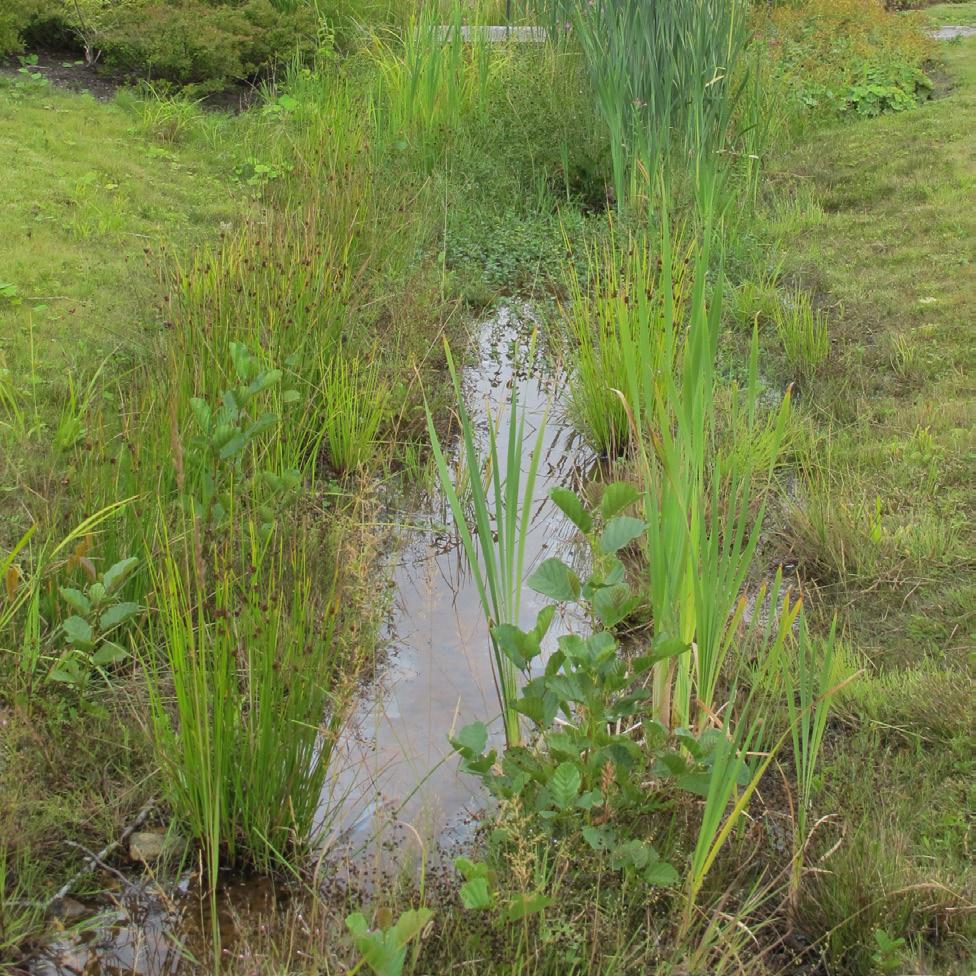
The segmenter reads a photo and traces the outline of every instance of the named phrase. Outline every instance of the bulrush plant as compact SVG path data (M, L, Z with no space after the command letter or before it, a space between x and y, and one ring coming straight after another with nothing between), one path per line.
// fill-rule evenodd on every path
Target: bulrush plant
M776 416L770 445L762 455L734 453L735 466L724 463L716 444L716 361L722 298L721 270L712 286L706 284L714 239L708 227L695 259L694 276L687 297L687 322L678 319L670 233L665 220L661 248L661 329L654 333L642 320L621 319L626 345L635 351L624 362L625 398L630 412L635 451L645 485L645 516L647 523L648 596L656 639L678 639L693 652L656 665L654 677L654 713L669 725L708 724L716 711L718 682L744 607L739 597L757 547L764 511L764 501L755 506L756 463L767 464L767 485L789 415L789 396L784 397ZM749 406L743 413L749 424L769 436L769 425L759 412L758 339L754 334L748 383L739 394Z
M642 354L654 357L648 367L653 374L664 364L666 327L663 295L656 285L660 275L657 249L651 247L647 236L629 237L622 247L612 232L607 242L593 245L585 255L585 273L573 261L567 264L569 299L562 311L562 324L569 346L570 413L594 449L615 457L628 445L631 436L630 409L620 389L628 360ZM668 297L675 304L671 317L680 321L684 318L686 271L692 257L692 248L677 245L671 282L673 291ZM636 342L646 339L638 350Z
M840 676L836 617L827 635L820 640L811 634L805 619L801 614L791 648L792 654L782 655L783 681L789 717L796 779L796 806L794 814L794 852L790 882L790 905L794 915L798 909L799 892L804 870L805 854L811 838L810 816L816 783L815 774L826 731L830 710L838 692L857 675Z
M448 346L444 348L455 391L467 492L462 500L443 449L429 407L427 413L428 430L441 485L448 501L470 572L474 580L488 628L487 641L492 655L495 683L501 709L507 745L514 746L522 742L520 719L514 705L520 694L519 676L529 665L525 661L521 667L505 653L498 640L496 627L520 625L521 600L525 579L525 551L530 520L533 513L535 483L542 452L545 418L541 421L524 468L525 414L519 405L517 384L512 384L506 427L488 422L487 456L481 457L478 434L466 406L460 379ZM467 501L474 516L474 535L469 528Z
M387 414L390 392L380 376L377 361L371 357L369 361L340 349L322 371L324 410L322 417L322 440L327 450L329 463L336 472L343 475L354 473L368 463L376 454L378 431Z
M609 0L543 0L538 4L554 29L570 23L588 63L592 87L610 139L612 177L618 208L623 210L642 196L645 174L689 173L696 188L701 176L715 167L718 154L726 150L737 104L748 71L743 56L748 36L748 5L740 0L667 0L663 2L622 3Z
M467 40L462 33L462 9L456 6L446 26L438 17L436 9L428 6L406 26L401 38L375 36L373 44L378 80L373 102L373 115L378 134L399 149L413 148L424 167L429 168L440 159L446 140L468 114L486 109L489 79L505 55L494 49L482 32L476 32Z
M220 865L248 866L266 872L295 863L313 841L324 783L343 710L337 641L332 640L336 611L331 589L316 572L314 589L306 540L301 532L290 538L262 533L254 522L247 520L210 553L176 557L170 538L159 540L164 556L150 565L158 607L153 628L164 659L147 662L152 723L157 753L172 810L200 845L210 886L214 886ZM205 583L198 563L205 557L212 563Z

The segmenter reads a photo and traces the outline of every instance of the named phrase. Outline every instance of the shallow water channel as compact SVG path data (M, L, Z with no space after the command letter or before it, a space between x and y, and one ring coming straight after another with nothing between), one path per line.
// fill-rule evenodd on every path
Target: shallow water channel
M398 534L390 560L393 598L382 661L344 730L334 757L332 776L323 797L323 817L328 816L323 872L344 883L369 885L390 872L436 862L468 841L486 801L477 781L460 773L448 737L470 721L484 720L500 742L502 735L485 619L444 499L437 491L421 502L397 512ZM478 324L463 382L468 408L485 440L490 422L498 424L500 455L505 456L510 385L517 384L520 406L527 416L523 471L540 424L546 419L530 532L526 544L526 571L553 554L576 564L583 558L572 526L546 497L553 486L583 483L591 457L560 411L560 374L539 354L530 357L535 320L528 308L508 304ZM186 883L163 894L157 886L140 882L110 898L112 908L90 906L91 924L83 934L54 945L30 967L33 974L169 974L178 971L183 947L205 953L198 899L188 895ZM232 941L234 912L270 906L271 895L266 885L228 885L220 909L224 944ZM545 600L526 590L522 605L523 626L533 623ZM553 643L569 622L556 620L547 639Z

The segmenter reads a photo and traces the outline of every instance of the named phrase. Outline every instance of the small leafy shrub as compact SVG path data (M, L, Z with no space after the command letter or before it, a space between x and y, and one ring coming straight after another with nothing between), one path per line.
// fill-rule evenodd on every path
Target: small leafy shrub
M415 942L414 957L416 957L416 948L433 914L428 908L404 911L394 924L388 910L379 912L378 927L371 929L362 913L357 912L349 915L345 921L354 943L363 961L376 976L401 976L406 960L409 943Z
M858 74L846 95L846 107L864 116L874 117L888 111L901 111L914 107L921 95L931 91L932 83L919 67L901 62L887 62L875 63L867 62L861 66Z
M707 790L720 732L711 728L698 737L684 729L672 732L647 713L647 676L655 664L690 650L679 639L664 639L628 660L611 631L634 611L639 600L625 581L625 566L618 553L644 536L644 522L622 512L639 501L637 491L623 482L608 486L598 507L591 512L571 490L554 489L553 500L586 537L593 555L592 571L584 582L558 558L545 559L528 580L529 588L560 603L581 603L593 627L589 635L563 634L540 676L528 678L554 617L555 605L544 607L531 631L506 623L492 629L497 646L527 679L513 708L533 724L535 735L531 745L510 745L501 756L488 746L487 729L482 722L466 726L452 742L466 770L480 777L489 791L501 800L518 801L526 812L547 825L547 832L580 837L592 850L608 853L612 867L652 885L673 885L680 876L641 832L640 822L649 809L660 808L669 786L700 793ZM649 777L662 786L659 799L650 801L644 785ZM469 899L474 901L476 875L463 866ZM482 900L490 895L479 880L478 893Z
M44 18L46 7L45 0L5 0L0 6L0 57L21 53L25 47L24 38L31 25Z
M281 384L281 370L265 368L242 343L231 342L230 351L239 386L223 391L219 405L212 405L200 397L191 398L190 403L197 429L187 446L184 474L194 513L208 532L224 522L233 505L233 485L245 472L243 461L247 451L266 432L279 426L282 417L273 411L260 408L267 405L267 394ZM270 489L272 499L290 494L301 481L298 470L289 469L282 472L262 471L257 474L255 487L263 486ZM274 516L266 504L259 511L263 518L262 532L269 533ZM295 390L285 390L281 398L284 403L294 402L299 396Z
M182 85L195 85L204 90L216 90L233 81L255 77L297 54L308 57L316 50L318 25L312 4L276 5L269 0L245 0L241 3L209 2L202 0L33 0L13 0L12 6L0 13L0 54L18 52L26 45L76 45L90 64L101 64L131 76Z
M234 167L234 180L250 188L257 194L262 193L268 186L282 177L282 170L270 163L264 162L255 157L251 157Z
M921 67L932 53L932 43L925 35L922 23L915 16L889 14L879 0L812 0L804 4L777 4L759 16L757 37L767 48L773 79L782 89L795 114L811 113L833 115L851 112L868 115L911 107L931 86Z
M65 684L82 693L86 690L93 674L100 674L107 679L106 668L128 657L128 651L119 642L120 629L139 615L142 609L137 603L120 600L119 594L122 587L138 564L138 558L131 557L118 562L96 577L82 590L71 587L61 587L59 591L63 602L74 612L61 623L66 649L48 675L49 680Z
M193 0L169 0L126 9L102 42L105 64L118 70L184 85L189 84L218 87L232 80L252 77L271 67L275 61L290 58L296 51L307 54L314 50L316 33L311 7L300 7L290 12L280 12L267 0L248 0L240 5L212 5Z

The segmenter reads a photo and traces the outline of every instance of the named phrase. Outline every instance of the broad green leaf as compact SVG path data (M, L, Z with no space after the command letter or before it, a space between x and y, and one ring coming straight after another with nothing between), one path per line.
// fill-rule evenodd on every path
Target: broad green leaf
M249 385L247 391L250 397L258 394L278 383L282 374L280 370L270 370L257 376Z
M519 669L524 671L528 668L531 660L541 652L540 642L534 631L526 632L511 624L502 624L493 628L491 633L499 647L508 659Z
M93 644L93 631L91 625L82 617L75 615L66 619L63 624L63 629L68 641L81 650L89 651Z
M406 955L406 948L397 946L391 933L384 933L367 930L365 919L359 914L346 918L347 926L352 934L357 949L364 960L376 976L401 976Z
M615 838L612 830L608 827L587 826L582 829L582 835L587 844L594 850L609 850L615 845Z
M577 495L569 489L562 487L555 487L550 492L550 497L557 506L584 535L592 530L592 518Z
M463 727L451 742L459 752L480 755L484 750L487 743L487 726L482 722L478 721Z
M142 609L137 603L129 602L122 602L108 608L101 616L99 622L100 630L105 633L135 617Z
M600 788L584 792L576 801L576 805L578 809L588 810L603 803L605 798Z
M105 572L102 578L102 582L106 591L111 596L128 577L139 563L138 557L130 557L116 563Z
M433 912L429 909L424 908L404 911L398 919L392 930L393 935L400 946L404 946L419 935L432 917Z
M537 616L536 623L533 632L540 644L549 631L556 609L555 605L548 605L541 610Z
M624 482L616 482L607 486L603 493L599 506L600 512L604 519L610 519L637 501L640 497L640 493L631 484Z
M657 852L648 844L638 839L632 839L619 845L613 850L612 863L613 867L618 869L625 868L643 869L648 864L658 859Z
M588 650L588 655L597 665L601 664L616 653L618 645L612 634L607 631L598 631L587 638L586 643Z
M630 614L636 608L638 601L626 584L622 583L611 586L605 587L595 591L591 600L594 611L603 625L608 628L613 628Z
M74 685L79 683L80 675L77 671L70 672L63 668L54 668L48 675L48 679L55 682Z
M552 557L542 562L528 580L528 586L536 592L555 600L562 602L576 600L580 592L580 582L577 576L567 565L557 558Z
M601 535L599 543L600 549L605 554L615 553L643 534L646 528L646 523L638 519L628 516L617 516L607 523Z
M483 910L491 907L493 901L488 886L488 880L484 877L477 877L462 883L459 894L463 907L470 910Z
M78 589L62 587L59 590L61 596L70 607L77 613L83 615L87 615L91 609L91 604L87 597Z
M580 771L576 765L565 761L559 765L554 772L549 786L554 802L559 809L564 810L574 804L579 792L582 780Z
M212 415L212 411L209 405L203 399L194 397L190 401L190 405L199 426L203 432L207 433L210 429Z
M464 856L459 856L454 859L454 868L459 871L466 880L470 880L481 877L487 877L489 872L487 864L480 862L475 862Z
M227 460L241 452L246 445L244 434L238 431L229 436L220 449L219 456L221 460Z
M586 640L580 636L575 634L561 635L558 639L558 646L568 660L586 661L589 656L589 651Z
M517 895L510 903L506 911L506 918L510 921L519 921L530 915L541 911L551 903L552 899L540 893L535 893L527 895Z
M92 657L92 663L97 667L104 667L122 660L128 656L128 652L118 644L111 642L105 642Z
M711 773L707 772L697 771L682 774L675 777L675 785L679 788L699 796L708 797L711 780Z
M247 441L252 440L260 434L276 425L278 421L278 417L274 413L266 412L259 417L245 430L244 435Z
M668 886L676 884L680 877L676 869L670 864L664 861L656 860L646 866L640 875L646 883L653 886Z

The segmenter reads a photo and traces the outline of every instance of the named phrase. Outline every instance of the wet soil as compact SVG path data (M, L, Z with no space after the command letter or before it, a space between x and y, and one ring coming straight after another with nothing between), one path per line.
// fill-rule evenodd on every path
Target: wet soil
M24 70L45 80L49 84L65 90L80 93L88 93L100 101L111 101L123 83L120 79L114 79L101 73L78 58L77 53L68 51L45 51L31 55L30 60L13 58L0 63L0 75L18 80L25 79Z

